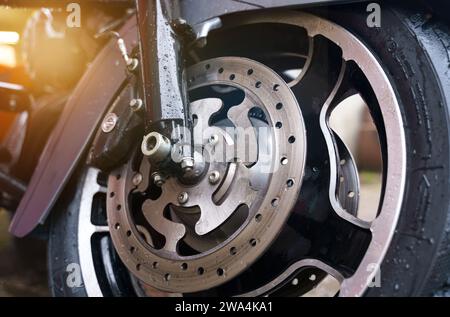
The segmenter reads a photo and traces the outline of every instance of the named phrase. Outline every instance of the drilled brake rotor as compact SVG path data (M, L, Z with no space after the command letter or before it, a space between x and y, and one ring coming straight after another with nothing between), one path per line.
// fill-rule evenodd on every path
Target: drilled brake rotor
M113 242L124 264L142 282L163 291L181 293L188 293L213 288L233 278L250 266L272 243L287 219L299 193L304 169L306 152L305 129L301 112L296 99L287 85L274 71L259 63L249 59L234 57L223 57L202 62L193 66L188 70L190 91L213 86L220 90L239 90L245 94L241 103L229 106L220 98L205 98L192 102L190 106L191 114L196 124L194 128L194 140L196 148L195 160L204 162L205 171L195 184L186 184L176 177L169 178L161 188L159 195L150 195L149 181L151 168L145 158L138 166L131 161L111 174L108 184L107 214ZM132 181L137 172L142 174L145 180L139 185ZM212 118L222 111L226 116L219 122L212 123ZM140 203L135 202L136 195L142 198ZM187 247L191 253L181 252Z

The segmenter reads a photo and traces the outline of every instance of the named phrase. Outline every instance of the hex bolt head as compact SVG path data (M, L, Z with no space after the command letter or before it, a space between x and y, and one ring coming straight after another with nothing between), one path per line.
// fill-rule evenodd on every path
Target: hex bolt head
M194 160L191 158L183 158L181 163L181 167L184 172L189 172L193 170L195 163L194 165Z
M160 174L156 173L155 173L152 175L154 184L158 187L162 187L164 185L165 181L165 180Z
M138 173L136 173L133 177L132 179L133 185L138 186L142 183L143 179L143 178L142 174Z
M119 118L118 117L115 113L108 113L105 117L103 121L101 126L104 133L109 133L113 131L117 124Z
M130 101L130 107L133 112L137 112L141 110L143 107L143 103L142 99L139 99L135 98Z
M187 192L183 192L178 195L178 202L181 204L186 204L188 202L189 198L189 196Z
M220 180L220 173L218 171L214 171L212 172L211 172L208 178L210 183L213 184L217 184Z

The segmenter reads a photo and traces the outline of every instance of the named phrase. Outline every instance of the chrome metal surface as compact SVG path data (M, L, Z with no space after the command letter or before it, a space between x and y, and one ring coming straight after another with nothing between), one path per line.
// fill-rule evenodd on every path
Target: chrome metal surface
M137 112L143 109L144 104L143 103L142 99L132 99L130 102L130 109L131 107L132 111Z
M108 233L109 229L108 226L100 226L94 225L91 221L91 217L93 210L93 204L94 196L99 193L105 193L107 192L106 188L99 185L97 181L99 173L99 171L95 169L89 169L85 177L83 187L80 203L80 208L78 216L78 225L77 242L79 258L79 263L84 285L86 292L89 297L102 297L103 293L99 284L100 282L99 278L97 275L94 263L94 258L91 240L93 235L97 233Z
M196 36L197 45L202 46L206 45L206 43L207 37L210 31L220 28L222 26L222 22L220 18L219 17L215 17L215 18L210 19L194 26L193 25L193 30Z
M109 133L113 131L119 119L117 115L114 113L108 113L105 117L103 121L101 126L104 133Z
M171 151L171 143L169 139L161 134L157 132L152 132L146 136L145 135L141 145L141 150L144 155L147 156L150 161L155 163L159 163L169 158Z
M239 295L241 297L252 297L263 296L272 290L277 288L296 272L302 269L307 268L318 268L326 272L333 277L339 282L342 283L345 279L340 272L328 265L319 260L313 259L304 259L306 260L301 260L293 264L284 272L275 279L269 283L251 292ZM297 284L294 281L293 284Z

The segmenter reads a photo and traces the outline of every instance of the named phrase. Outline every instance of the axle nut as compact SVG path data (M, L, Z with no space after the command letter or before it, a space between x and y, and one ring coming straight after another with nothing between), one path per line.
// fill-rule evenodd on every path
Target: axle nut
M170 155L171 151L171 143L169 139L161 134L156 132L152 132L144 137L141 148L143 154L149 158L151 162L158 163L164 161Z

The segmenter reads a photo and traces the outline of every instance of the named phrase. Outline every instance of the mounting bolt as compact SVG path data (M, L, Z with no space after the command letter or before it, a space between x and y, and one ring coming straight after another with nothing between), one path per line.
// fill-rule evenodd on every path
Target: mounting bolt
M142 174L138 173L137 173L133 176L132 181L133 185L138 186L142 183L143 179L143 178Z
M118 117L115 113L108 113L105 117L102 123L102 131L105 133L109 133L113 131L116 126L117 123L119 118Z
M139 64L139 60L136 58L132 58L130 59L126 62L127 64L127 69L131 72L133 72L138 68Z
M139 99L135 98L130 101L130 107L133 112L137 112L141 110L143 107L143 103L142 99Z
M220 173L218 171L214 171L209 175L209 179L208 177L210 183L213 184L217 184L219 182L220 178Z
M164 185L165 181L164 177L158 173L153 173L155 174L152 174L153 181L156 186L158 187L162 187Z
M183 192L178 195L178 202L181 204L186 204L188 202L189 198L189 196L187 192Z
M219 136L216 134L212 135L211 135L208 142L209 142L210 145L215 146L219 141Z
M181 162L181 167L184 172L189 172L193 170L194 166L194 162L193 158L187 157L188 158L183 158Z

